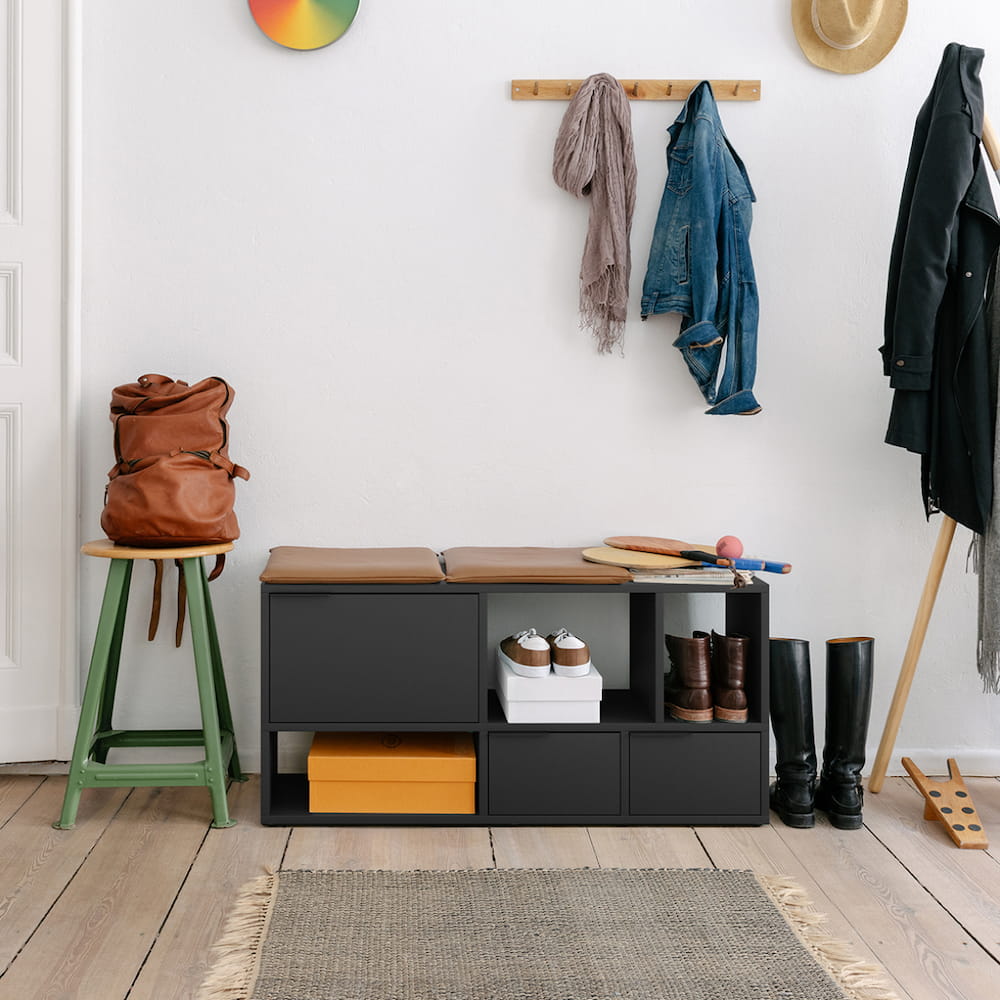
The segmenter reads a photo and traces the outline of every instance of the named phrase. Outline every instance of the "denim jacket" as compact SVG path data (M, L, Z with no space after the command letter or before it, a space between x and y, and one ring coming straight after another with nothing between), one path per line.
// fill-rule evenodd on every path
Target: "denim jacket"
M708 414L752 414L761 410L752 390L756 369L758 296L749 242L754 194L744 166L724 133L709 81L703 81L693 91L669 131L668 174L654 231L643 289L641 312L643 320L651 314L675 312L683 315L678 338L674 341L709 406Z

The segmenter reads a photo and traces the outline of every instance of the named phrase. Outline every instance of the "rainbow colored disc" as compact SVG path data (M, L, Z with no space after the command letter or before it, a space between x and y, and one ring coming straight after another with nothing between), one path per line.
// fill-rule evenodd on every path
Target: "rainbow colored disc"
M248 0L251 13L259 28L272 40L285 47L300 50L311 50L327 46L342 36L350 26L356 14L360 0Z

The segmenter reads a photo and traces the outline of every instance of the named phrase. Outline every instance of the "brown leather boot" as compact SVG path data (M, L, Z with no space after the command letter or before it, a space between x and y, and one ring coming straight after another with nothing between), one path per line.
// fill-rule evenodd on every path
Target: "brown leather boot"
M745 723L748 718L748 704L744 687L745 681L748 637L741 635L720 635L713 630L711 637L711 663L712 683L711 687L715 721Z
M665 641L670 661L670 669L665 679L665 704L670 716L679 720L701 723L711 722L713 718L712 697L710 689L710 640L707 633L695 632L691 639L666 634Z

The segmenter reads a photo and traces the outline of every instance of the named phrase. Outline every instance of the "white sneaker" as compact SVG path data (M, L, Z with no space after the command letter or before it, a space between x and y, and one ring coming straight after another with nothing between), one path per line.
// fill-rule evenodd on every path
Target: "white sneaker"
M504 663L517 675L531 678L546 677L551 671L551 652L549 642L539 635L533 627L502 639L497 648L497 657L499 662Z
M556 675L566 677L578 677L588 675L592 664L588 645L563 627L555 633L549 635L546 639L551 651L552 666Z

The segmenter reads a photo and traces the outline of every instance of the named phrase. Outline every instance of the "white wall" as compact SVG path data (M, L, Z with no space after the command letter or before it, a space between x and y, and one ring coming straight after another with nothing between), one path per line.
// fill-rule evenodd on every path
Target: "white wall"
M750 554L791 561L793 575L771 579L772 633L812 640L817 721L822 719L823 641L837 635L874 635L877 671L869 761L878 742L939 526L922 517L917 458L882 443L891 397L878 357L887 262L913 121L948 41L985 47L985 103L1000 105L1000 15L988 0L953 5L914 3L897 49L878 67L855 78L822 72L806 61L794 39L787 2L736 5L727 0L512 0L506 2L364 0L351 31L328 49L303 54L282 49L260 34L242 0L88 0L84 13L84 313L82 535L97 538L106 470L113 461L107 407L111 387L151 370L190 380L220 374L236 387L231 454L254 475L236 488L243 536L213 592L244 756L257 759L259 575L272 545L590 545L613 533L661 533L709 543L724 532L741 535ZM665 132L680 104L636 101L632 107L638 169L631 310L624 357L599 355L577 322L578 272L588 210L551 181L551 147L566 104L509 100L511 77L581 77L599 71L649 78L760 78L761 102L719 104L729 136L746 163L758 197L751 241L761 294L758 394L764 412L752 418L709 417L672 341L677 318L638 319L639 292L665 172ZM908 752L926 769L955 754L965 773L1000 773L998 701L982 694L974 663L977 583L964 569L969 532L959 528L893 760ZM191 670L164 636L147 649L138 620L128 641L123 722L166 724L191 720ZM105 565L84 565L81 656L88 656ZM132 606L146 610L141 586Z

